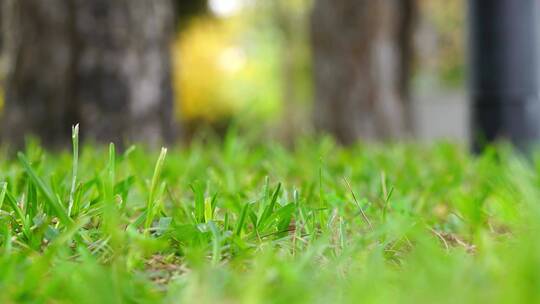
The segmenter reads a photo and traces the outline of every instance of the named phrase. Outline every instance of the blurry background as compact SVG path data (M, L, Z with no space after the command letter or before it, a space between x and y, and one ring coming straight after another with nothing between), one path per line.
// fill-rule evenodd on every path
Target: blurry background
M178 107L180 116L185 120L215 121L239 114L254 115L253 119L273 124L283 132L309 132L313 97L310 36L310 15L314 2L310 0L276 1L254 0L209 0L208 13L194 18L178 33L175 41L176 75L175 89L182 101ZM463 0L443 2L439 1L417 0L418 5L413 39L414 49L411 96L414 116L414 136L427 141L440 138L467 141L468 117L467 97L465 93L465 4ZM295 123L294 129L285 123ZM293 137L299 134L284 134Z
M280 0L195 0L119 1L96 0L82 1L51 0L44 5L38 0L2 0L2 97L0 105L3 138L18 143L25 134L34 133L54 145L69 141L69 125L80 121L87 138L95 140L142 140L152 143L160 139L189 138L199 130L211 130L221 135L232 122L245 128L262 126L268 135L288 141L317 130L334 134L344 144L359 139L414 138L427 141L440 138L467 141L468 117L465 89L465 4L463 0L447 1L413 0L380 1Z

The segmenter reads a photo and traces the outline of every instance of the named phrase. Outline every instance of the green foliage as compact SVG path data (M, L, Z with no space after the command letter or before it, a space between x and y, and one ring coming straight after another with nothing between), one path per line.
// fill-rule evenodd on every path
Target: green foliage
M540 283L540 246L536 239L540 226L540 170L540 158L522 159L506 147L494 149L474 158L458 146L443 143L429 147L417 145L359 145L349 148L338 147L329 139L304 139L289 149L270 141L240 138L230 132L223 143L196 141L188 147L157 151L133 148L118 154L113 144L108 148L90 146L78 147L78 137L74 128L74 153L46 153L33 143L14 160L4 153L0 163L0 302L113 303L195 302L200 303L232 302L259 303L413 302L417 303L472 302L538 303Z

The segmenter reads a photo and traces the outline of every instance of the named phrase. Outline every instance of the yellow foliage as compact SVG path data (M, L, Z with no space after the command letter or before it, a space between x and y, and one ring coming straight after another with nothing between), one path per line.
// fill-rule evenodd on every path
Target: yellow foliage
M241 106L239 100L235 100L234 94L229 93L235 90L235 81L241 74L248 72L246 54L237 41L239 30L234 22L206 18L195 20L188 29L180 33L173 46L174 69L174 88L179 100L177 104L178 113L182 119L187 120L199 119L213 121L221 117L229 116Z
M177 116L186 122L192 120L214 122L239 114L253 114L257 117L269 117L279 112L280 92L279 48L272 28L258 26L254 26L254 19L248 14L237 16L221 19L207 17L195 19L186 30L180 32L173 46L174 76Z

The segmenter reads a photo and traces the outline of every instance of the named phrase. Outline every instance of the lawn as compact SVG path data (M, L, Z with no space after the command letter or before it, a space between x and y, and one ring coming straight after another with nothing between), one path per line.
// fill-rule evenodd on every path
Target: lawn
M48 153L31 141L19 155L3 152L0 161L0 302L61 303L399 303L494 303L538 303L540 299L540 157L524 159L506 146L490 149L480 156L471 156L463 146L446 143L433 145L407 144L361 144L346 148L337 146L329 138L305 138L290 148L256 136L240 137L230 132L223 141L201 140L186 146L154 151L139 147L120 148L79 145L74 136L74 151Z

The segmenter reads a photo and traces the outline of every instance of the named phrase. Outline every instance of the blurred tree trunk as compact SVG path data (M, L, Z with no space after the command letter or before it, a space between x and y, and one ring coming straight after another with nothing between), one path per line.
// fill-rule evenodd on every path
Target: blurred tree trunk
M171 74L169 44L174 28L173 3L169 0L3 0L4 46L7 58L6 101L1 135L7 140L19 145L24 135L31 133L40 137L44 145L53 146L65 145L70 142L70 126L80 121L83 137L103 142L112 141L121 143L125 140L141 140L151 144L170 139L173 135Z
M155 144L161 139L171 137L172 123L172 93L170 51L170 42L174 29L173 3L168 0L75 0L76 28L75 43L74 47L77 54L77 62L78 86L76 98L80 104L82 128L88 128L87 133L93 138L109 141L112 134L114 140L119 141L123 137L140 140Z
M2 17L4 23L3 30L3 42L7 66L5 103L1 129L2 137L20 146L25 134L31 133L43 138L44 142L51 145L57 145L64 142L69 142L70 125L77 121L71 101L73 96L74 83L72 66L73 54L70 40L72 28L70 22L68 8L65 0L3 0Z
M342 0L338 1L326 0L316 0L312 16L312 40L313 48L316 98L315 105L315 121L317 128L335 135L340 142L347 144L360 139L385 139L405 136L411 132L411 117L408 92L408 83L412 53L412 39L416 9L415 0Z

